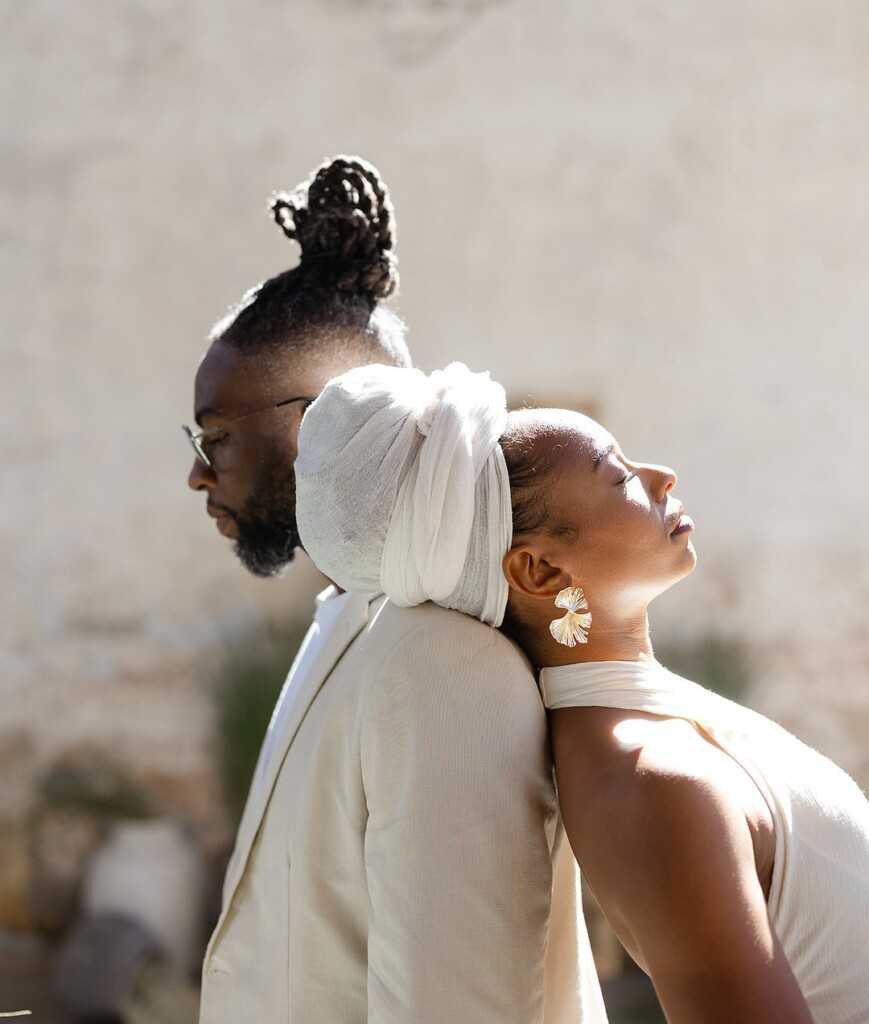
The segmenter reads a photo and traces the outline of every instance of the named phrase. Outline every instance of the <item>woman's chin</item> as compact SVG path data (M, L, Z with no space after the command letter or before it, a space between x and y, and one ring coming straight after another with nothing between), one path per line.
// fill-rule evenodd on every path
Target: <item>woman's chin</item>
M674 582L683 579L692 573L697 563L697 554L694 546L693 541L689 540L685 548L680 567L681 571L678 577Z
M689 541L683 552L678 564L675 568L673 574L659 590L658 594L665 592L692 573L697 563L697 555L692 542Z
M693 540L689 540L686 548L686 552L689 556L690 560L690 565L688 571L689 574L695 567L697 563L697 553L694 545Z

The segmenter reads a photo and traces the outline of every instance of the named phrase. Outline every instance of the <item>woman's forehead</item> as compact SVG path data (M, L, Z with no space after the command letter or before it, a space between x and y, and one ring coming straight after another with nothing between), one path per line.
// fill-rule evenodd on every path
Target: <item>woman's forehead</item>
M570 414L568 424L569 433L575 444L592 450L595 454L604 450L608 450L614 446L615 441L611 433L598 422L583 414L575 412Z
M534 410L535 425L538 429L538 440L547 442L555 448L591 460L612 448L615 442L612 434L596 421L585 415L576 411L560 409Z
M507 433L508 443L533 454L535 461L539 460L540 469L575 472L593 472L614 445L614 438L603 426L584 414L570 410L552 408L548 409L525 409L509 413Z

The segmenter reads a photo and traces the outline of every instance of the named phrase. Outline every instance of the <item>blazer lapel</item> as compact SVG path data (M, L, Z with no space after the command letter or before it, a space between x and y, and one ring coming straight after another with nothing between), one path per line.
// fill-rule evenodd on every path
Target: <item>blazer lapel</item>
M305 649L301 649L290 673L270 727L274 730L267 763L258 765L239 828L235 848L227 870L223 894L223 908L215 935L219 931L233 895L242 877L272 791L288 751L312 703L326 679L352 642L369 621L369 606L376 598L369 595L348 594L337 619L332 623L324 642L316 634L305 637L311 647L307 659Z

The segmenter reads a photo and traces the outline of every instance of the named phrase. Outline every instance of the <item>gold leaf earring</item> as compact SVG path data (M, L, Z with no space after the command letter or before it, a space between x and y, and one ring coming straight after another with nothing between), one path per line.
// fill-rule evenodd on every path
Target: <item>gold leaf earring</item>
M561 590L555 600L555 606L566 609L566 613L562 618L552 620L549 627L551 635L558 643L572 648L578 643L587 643L588 631L591 625L592 619L582 588L578 587L569 587Z

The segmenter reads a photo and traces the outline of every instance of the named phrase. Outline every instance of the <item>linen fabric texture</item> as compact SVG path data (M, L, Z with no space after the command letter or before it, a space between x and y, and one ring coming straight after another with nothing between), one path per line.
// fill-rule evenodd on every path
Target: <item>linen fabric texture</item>
M530 665L500 631L429 603L405 610L384 599L329 590L318 599L317 618L301 648L272 719L226 877L223 908L204 961L200 1024L237 1024L241 1021L293 1024L603 1024L607 1020L581 915L577 912L574 861L558 820L544 711Z
M507 421L505 390L485 373L475 373L459 362L428 375L419 370L377 365L360 366L330 381L302 419L295 467L298 528L304 548L319 568L344 590L360 593L384 592L395 605L409 607L429 601L469 614L493 626L501 625L509 591L500 564L513 539L509 479L499 440Z

